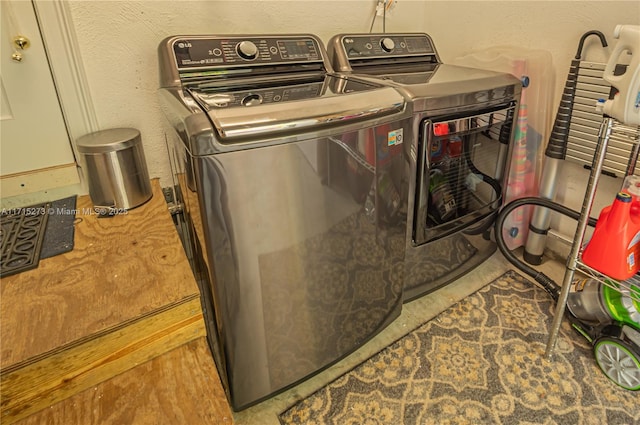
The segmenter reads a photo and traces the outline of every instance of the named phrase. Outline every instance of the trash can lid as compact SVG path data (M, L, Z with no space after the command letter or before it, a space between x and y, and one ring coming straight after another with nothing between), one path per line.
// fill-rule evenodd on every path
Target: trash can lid
M76 144L78 151L82 153L105 153L117 151L131 147L140 141L140 133L137 129L129 128L114 128L87 134L77 139Z

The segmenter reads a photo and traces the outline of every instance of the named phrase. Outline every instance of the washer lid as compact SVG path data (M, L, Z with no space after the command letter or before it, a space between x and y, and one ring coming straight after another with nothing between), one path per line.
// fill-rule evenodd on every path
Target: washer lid
M401 95L393 88L342 76L326 76L321 83L268 86L253 88L242 88L235 91L216 92L210 93L192 90L192 94L207 113L216 131L218 140L222 143L233 143L251 138L256 139L296 133L310 132L333 126L343 126L404 111L406 103Z
M140 142L140 133L137 129L129 128L113 128L92 133L82 136L76 140L76 145L80 153L107 153L122 150L133 146Z

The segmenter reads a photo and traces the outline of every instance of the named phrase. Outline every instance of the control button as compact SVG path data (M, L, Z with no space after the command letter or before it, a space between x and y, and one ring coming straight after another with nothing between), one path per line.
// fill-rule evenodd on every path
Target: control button
M395 43L392 38L385 37L380 41L380 45L384 51L389 52L391 52L395 47Z
M217 48L214 48L212 52L214 56L221 56L222 52L221 49Z
M259 94L251 94L246 96L241 100L241 104L245 106L253 106L261 104L263 99L262 98Z
M276 102L280 101L282 99L280 95L274 95L273 97L273 101Z
M366 43L365 46L366 49L371 50L373 47L371 43Z
M249 41L242 41L236 45L236 51L241 58L248 60L252 60L256 58L258 52L258 48L253 42Z
M273 46L272 45L269 49L269 50L272 55L275 55L279 52L278 51L277 47Z

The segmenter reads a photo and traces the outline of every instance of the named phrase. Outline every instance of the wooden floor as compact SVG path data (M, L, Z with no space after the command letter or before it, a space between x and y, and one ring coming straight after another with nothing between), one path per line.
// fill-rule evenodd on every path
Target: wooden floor
M183 424L187 425L210 424L233 424L232 417L214 365L204 338L200 338L136 367L125 373L112 378L18 422L19 425L38 425L45 424L56 425L87 424L118 425L129 424L142 425Z
M231 423L231 414L206 341L198 288L164 200L158 181L153 180L153 199L128 213L108 218L97 218L88 196L78 197L73 251L40 261L38 268L3 278L0 285L0 335L1 423L101 423Z
M88 197L80 197L77 202L77 223L75 227L74 249L70 252L40 261L38 268L4 278L0 287L1 306L0 315L1 322L0 337L2 341L0 367L16 364L87 336L110 328L196 293L197 287L168 212L158 183L154 181L155 193L150 201L126 214L108 218L99 218L92 210L92 203Z

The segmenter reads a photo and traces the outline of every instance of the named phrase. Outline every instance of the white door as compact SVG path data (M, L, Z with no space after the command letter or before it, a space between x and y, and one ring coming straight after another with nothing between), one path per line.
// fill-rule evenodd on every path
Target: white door
M1 64L0 81L1 100L0 121L0 173L2 185L0 194L3 198L63 186L72 185L79 182L74 156L53 81L32 3L31 1L14 1L2 0L0 60ZM13 37L19 34L28 38L30 45L26 50L15 49L23 56L19 62L12 59Z

